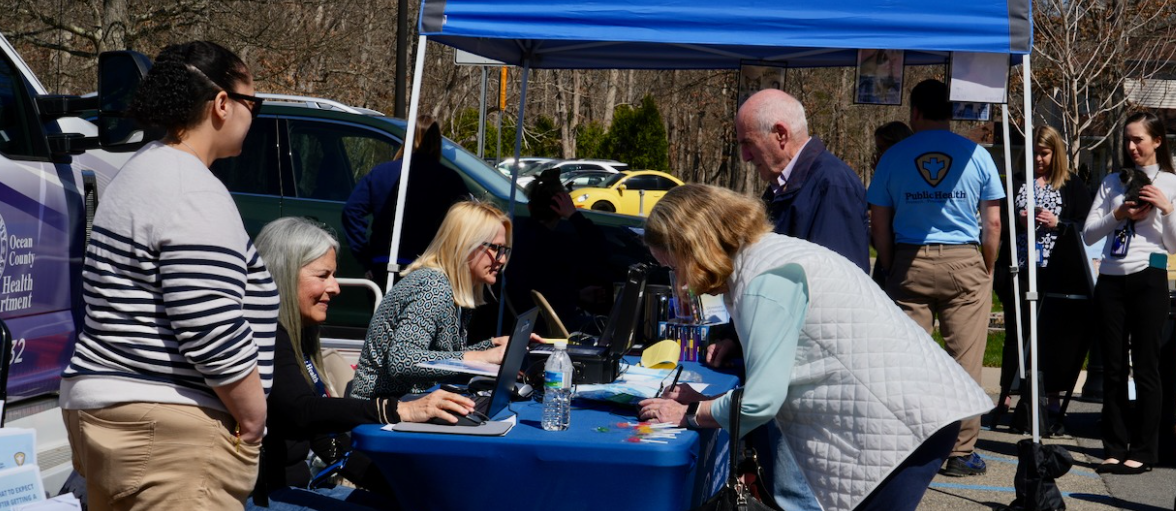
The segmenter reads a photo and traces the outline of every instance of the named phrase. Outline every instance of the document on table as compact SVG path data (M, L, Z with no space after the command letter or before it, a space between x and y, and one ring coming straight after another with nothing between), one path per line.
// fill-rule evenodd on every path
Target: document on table
M381 429L386 431L430 433L455 434L481 436L504 436L513 428L517 421L516 416L512 415L507 419L499 421L489 421L477 426L440 425L436 424L403 422L385 425Z
M493 377L497 377L501 365L486 362L474 361L468 361L457 359L445 359L441 360L419 362L416 366L428 369L441 370L446 371Z
M669 384L668 377L672 371L629 366L616 381L606 384L585 384L577 385L575 396L581 398L624 404L634 404L642 400L657 396L658 390ZM708 384L700 382L690 382L686 380L696 380L700 378L697 374L687 371L679 378L679 382L687 384L700 393L707 388Z

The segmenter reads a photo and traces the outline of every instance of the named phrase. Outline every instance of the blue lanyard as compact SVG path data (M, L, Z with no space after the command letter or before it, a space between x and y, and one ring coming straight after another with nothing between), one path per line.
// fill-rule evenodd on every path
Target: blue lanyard
M324 397L331 397L327 391L325 385L321 379L309 357L310 356L304 355L304 363L315 389L319 396Z

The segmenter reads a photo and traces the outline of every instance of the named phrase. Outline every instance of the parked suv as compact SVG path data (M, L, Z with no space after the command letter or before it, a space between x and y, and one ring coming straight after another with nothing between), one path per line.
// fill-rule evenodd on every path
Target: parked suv
M362 278L364 271L350 251L341 223L342 209L356 183L377 164L391 160L401 147L407 121L386 116L378 112L319 98L259 94L266 99L259 117L253 123L240 156L215 162L211 169L226 185L236 201L247 231L254 237L266 223L282 216L306 216L324 223L336 230L341 245L338 269L339 277ZM443 163L461 174L473 196L507 207L511 186L510 179L448 138L442 144ZM371 297L359 292L345 292L333 301L327 321L329 336L362 339L369 323L374 304ZM640 220L623 216L592 213L591 218L605 229L611 247L607 250L619 265L649 257L636 235L629 227L640 226ZM526 198L517 191L515 215L527 215ZM383 284L384 276L377 276L378 283Z

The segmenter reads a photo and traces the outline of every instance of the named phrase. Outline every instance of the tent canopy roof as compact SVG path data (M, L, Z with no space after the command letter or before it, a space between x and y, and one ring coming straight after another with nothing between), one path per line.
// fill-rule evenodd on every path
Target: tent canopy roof
M1022 54L1030 52L1032 32L1029 0L1009 0L970 2L944 2L937 0L842 0L812 3L789 0L487 0L422 0L420 33L431 40L520 67L528 57L533 68L735 69L743 63L773 63L796 67L852 66L859 48L907 50L906 64L944 63L951 51Z

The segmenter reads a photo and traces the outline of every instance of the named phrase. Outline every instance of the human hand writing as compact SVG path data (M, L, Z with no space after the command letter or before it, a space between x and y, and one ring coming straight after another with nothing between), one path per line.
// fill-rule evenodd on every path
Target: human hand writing
M687 405L670 399L653 398L644 400L638 403L640 407L638 417L642 420L646 420L655 422L670 423L683 426Z

